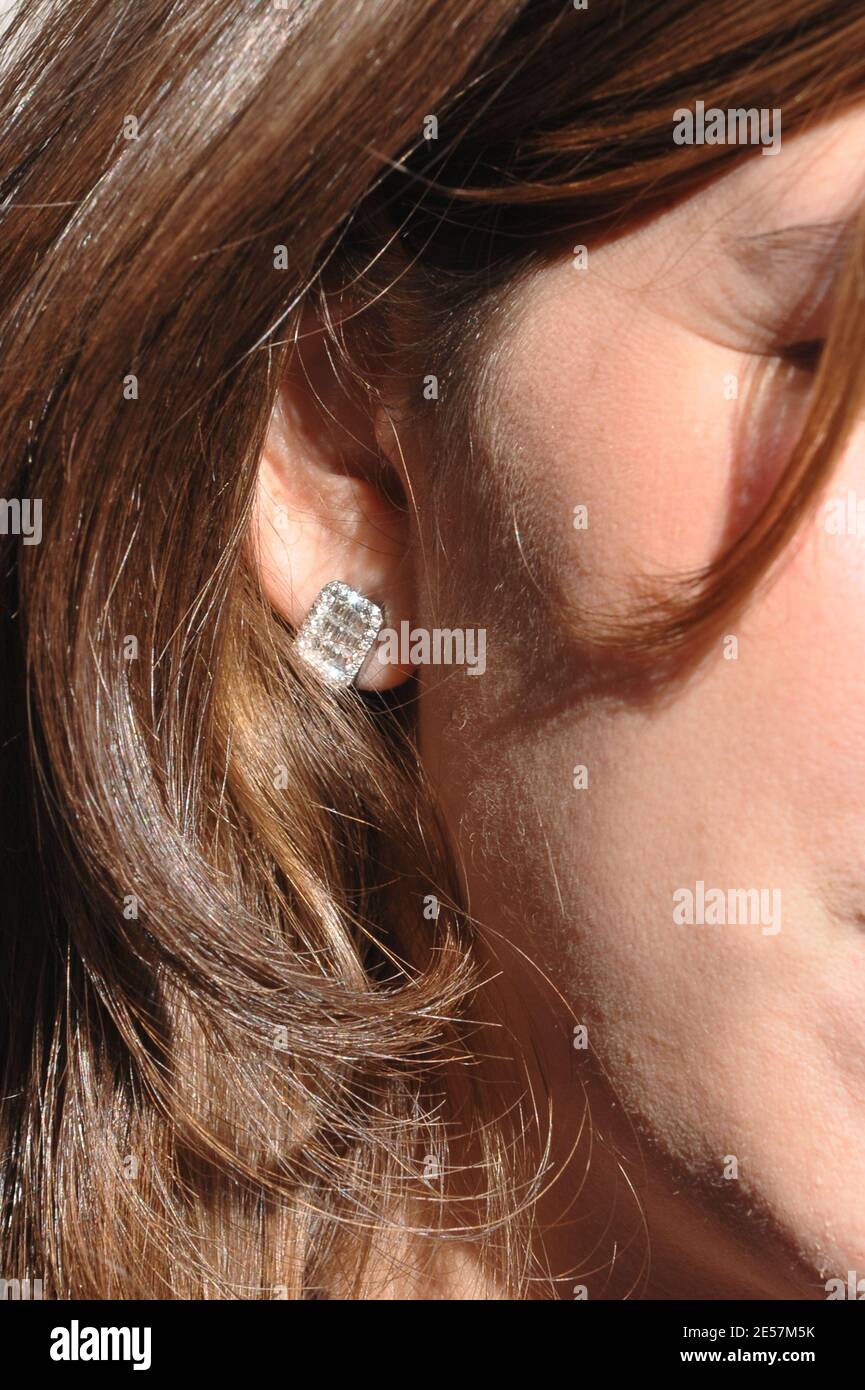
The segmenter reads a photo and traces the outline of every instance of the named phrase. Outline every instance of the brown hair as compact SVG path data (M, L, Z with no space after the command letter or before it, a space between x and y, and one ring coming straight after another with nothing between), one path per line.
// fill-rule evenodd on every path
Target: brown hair
M311 303L329 324L348 391L395 379L405 399L416 398L417 353L397 358L395 325L450 365L455 388L436 428L443 457L473 418L476 336L487 298L580 227L607 231L714 178L742 149L673 147L670 114L700 96L720 106L780 106L788 132L860 98L865 87L865 22L842 0L590 2L586 12L544 0L386 0L235 4L68 0L24 5L6 33L0 84L0 318L2 496L43 501L43 544L2 537L2 707L2 1276L43 1278L48 1296L232 1297L376 1294L388 1285L387 1243L455 1234L474 1241L512 1294L526 1290L528 1234L519 1223L537 1193L544 1133L522 1162L523 1112L490 1099L483 1063L491 1041L465 1015L481 1013L471 925L414 745L409 702L324 693L293 659L290 633L262 600L245 543L262 440L302 315ZM782 550L849 427L865 381L865 319L841 315L801 445L765 512L714 566L636 628L600 637L653 650L721 620ZM342 291L368 306L347 333L332 324ZM423 140L424 117L433 114L440 138ZM862 299L854 264L846 293Z

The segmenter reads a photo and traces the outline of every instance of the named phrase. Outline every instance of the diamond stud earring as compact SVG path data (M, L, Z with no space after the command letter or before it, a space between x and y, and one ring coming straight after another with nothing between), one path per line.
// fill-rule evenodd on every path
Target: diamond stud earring
M296 648L301 657L331 686L350 686L373 645L384 620L382 608L350 586L340 581L332 581L321 589L297 633Z

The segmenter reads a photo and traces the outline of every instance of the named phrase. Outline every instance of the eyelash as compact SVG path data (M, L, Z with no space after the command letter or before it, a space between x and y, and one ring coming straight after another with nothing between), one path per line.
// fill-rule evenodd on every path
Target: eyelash
M805 371L812 372L816 371L826 342L820 338L814 338L794 343L783 348L780 355L784 360Z

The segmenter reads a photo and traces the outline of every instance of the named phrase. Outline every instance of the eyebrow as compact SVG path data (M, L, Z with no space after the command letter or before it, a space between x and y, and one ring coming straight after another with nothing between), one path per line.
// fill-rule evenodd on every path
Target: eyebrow
M817 321L831 304L838 281L838 272L854 237L854 221L847 218L794 224L753 234L728 234L721 238L722 249L734 272L733 281L739 280L738 293L728 284L731 300L740 304L739 312L751 317L754 323L763 325L771 319L776 323L775 332L781 335L793 330L794 323L803 334L817 333Z
M853 233L853 226L849 218L819 222L795 224L755 234L727 234L722 237L722 247L732 261L752 275L761 275L793 269L800 269L807 264L819 263L838 258L849 248Z

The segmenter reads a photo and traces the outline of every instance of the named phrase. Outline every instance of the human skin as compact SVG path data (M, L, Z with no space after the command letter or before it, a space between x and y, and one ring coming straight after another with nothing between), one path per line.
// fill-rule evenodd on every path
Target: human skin
M461 471L458 502L426 532L421 486L417 622L487 627L487 674L421 672L421 746L462 859L472 914L515 945L504 969L520 1049L541 1048L558 1158L565 1156L587 1095L599 1142L570 1226L549 1244L554 1270L594 1268L582 1281L589 1296L623 1296L633 1288L661 1297L825 1297L826 1278L865 1269L865 1059L860 1032L865 990L865 785L865 540L826 532L825 499L865 493L865 442L856 431L806 525L727 631L739 648L719 640L681 680L633 681L627 657L600 659L567 619L595 611L623 612L637 574L673 576L711 562L759 504L787 460L812 380L806 368L778 364L782 348L826 332L826 297L815 290L841 266L824 233L802 235L799 255L732 255L739 238L850 218L862 191L865 115L860 111L784 142L776 158L752 156L695 196L633 230L588 248L588 269L577 270L570 254L504 291L487 330L484 408L493 476L476 464ZM781 930L766 933L759 924L676 925L672 894L701 880L707 887L780 889ZM587 1152L584 1140L555 1192L560 1209L575 1190ZM419 434L401 437L411 463L432 469ZM574 1054L570 1013L588 1028L588 1052ZM789 320L811 283L823 307ZM543 974L568 1007L543 1007ZM756 410L749 386L775 358ZM496 554L479 540L479 518L492 510L481 535L502 537ZM647 1275L638 1212L646 1218L652 1263ZM574 506L588 507L588 528L574 529ZM588 768L588 788L574 789L574 766ZM629 1199L618 1159L640 1195Z

